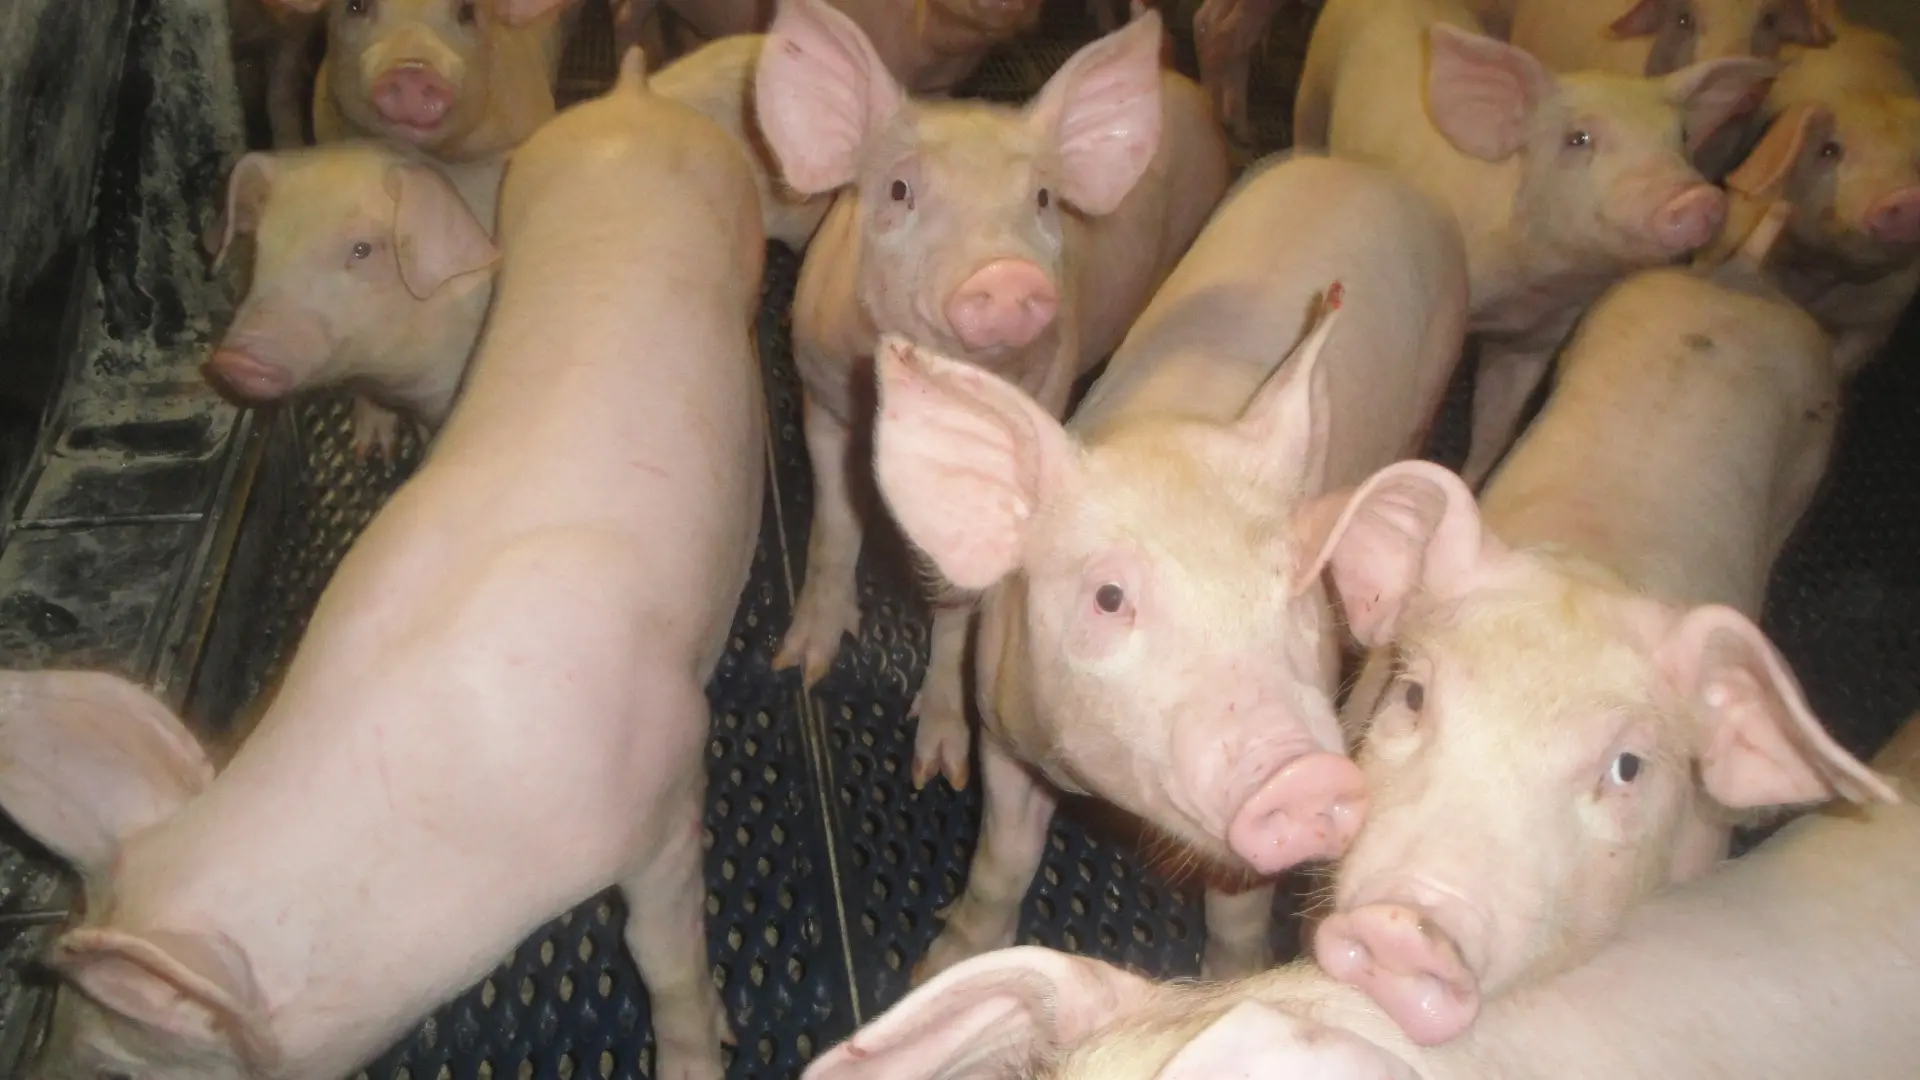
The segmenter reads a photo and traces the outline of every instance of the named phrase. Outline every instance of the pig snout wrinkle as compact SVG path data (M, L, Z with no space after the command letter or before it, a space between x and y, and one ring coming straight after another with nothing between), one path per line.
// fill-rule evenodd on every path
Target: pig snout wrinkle
M1230 849L1262 874L1276 874L1308 860L1335 858L1344 853L1364 819L1367 799L1364 776L1351 760L1342 755L1316 751L1293 760L1269 777L1235 813L1227 834Z
M1448 1042L1466 1031L1478 1014L1479 994L1476 978L1463 961L1459 947L1428 911L1414 906L1385 903L1368 905L1327 917L1316 932L1314 950L1316 961L1329 975L1366 993L1417 1045L1430 1046Z
M1879 200L1868 212L1867 225L1870 235L1879 242L1891 245L1905 246L1920 243L1920 186L1898 191Z
M451 107L454 89L439 75L425 64L409 63L398 66L382 75L373 88L373 100L382 117L390 122L418 129L429 130L439 125Z
M1724 193L1711 185L1701 184L1686 189L1667 202L1654 216L1653 231L1658 242L1673 254L1683 254L1705 245L1719 232L1726 214L1727 205Z
M1018 259L1001 259L983 266L957 288L947 304L946 317L955 335L967 349L1020 348L1034 341L1051 323L1058 309L1058 292L1043 270L1033 263Z
M248 402L268 401L284 395L293 389L294 379L290 372L266 363L246 352L233 348L222 348L215 352L205 366L205 374L218 386Z

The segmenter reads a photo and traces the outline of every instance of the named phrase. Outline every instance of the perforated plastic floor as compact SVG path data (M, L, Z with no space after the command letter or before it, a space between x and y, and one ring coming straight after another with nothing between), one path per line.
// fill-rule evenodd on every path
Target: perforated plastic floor
M798 260L776 244L770 254L759 338L773 415L763 539L727 653L714 677L707 834L708 925L713 972L739 1040L730 1075L783 1079L904 993L908 972L939 928L935 912L959 893L979 816L977 789L956 795L939 782L916 794L907 780L913 730L903 715L921 676L927 642L925 611L891 541L875 539L861 579L869 620L813 695L768 666L802 573L811 499L786 314ZM1920 701L1920 564L1920 318L1895 343L1896 359L1867 370L1855 387L1833 478L1782 563L1765 621L1837 734L1854 752L1870 753ZM647 1000L619 937L624 910L612 892L553 922L366 1071L374 1079L636 1077L652 1075ZM410 443L393 466L359 467L347 451L345 399L328 397L285 408L275 422L232 573L246 578L222 606L192 701L200 715L229 716L270 678L291 649L335 564L365 522L418 461ZM1194 974L1204 933L1196 894L1149 871L1129 837L1087 826L1088 816L1070 806L1057 821L1044 867L1022 910L1021 939L1082 952L1161 975ZM1071 52L1077 7L1049 15L1040 41L990 61L971 90L1000 98L1029 90ZM1470 364L1451 397L1430 456L1457 463ZM569 59L569 86L584 94L610 74L610 52L590 42ZM1257 116L1284 116L1285 102L1256 93ZM1290 952L1288 920L1276 919L1277 945ZM1269 138L1282 126L1264 121L1255 128Z

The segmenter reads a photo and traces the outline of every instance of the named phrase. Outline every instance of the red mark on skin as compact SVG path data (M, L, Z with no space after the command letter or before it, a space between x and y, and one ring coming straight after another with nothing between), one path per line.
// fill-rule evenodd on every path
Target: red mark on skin
M1344 297L1344 287L1341 281L1336 280L1329 287L1326 294L1325 307L1327 311L1338 310L1342 305Z
M849 1057L855 1060L864 1060L871 1056L871 1052L854 1042L849 1041L846 1045L846 1052Z
M662 467L644 462L635 462L634 467L639 470L643 471L664 479L668 478L669 474Z

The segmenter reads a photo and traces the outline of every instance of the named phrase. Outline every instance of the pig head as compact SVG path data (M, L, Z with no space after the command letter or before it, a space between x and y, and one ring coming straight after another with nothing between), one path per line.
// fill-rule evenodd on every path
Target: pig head
M1825 0L1641 0L1607 26L1608 34L1617 39L1652 38L1644 72L1648 75L1666 75L1700 61L1746 56L1771 58L1779 54L1783 42L1819 48L1833 42L1833 29Z
M351 377L412 383L428 381L406 365L449 351L462 364L478 333L487 288L499 256L485 228L448 180L428 165L405 161L373 147L339 145L277 154L249 153L239 161L229 179L224 234L218 246L216 266L239 235L254 236L253 281L205 372L211 381L243 401L256 404Z
M1473 498L1457 476L1428 462L1407 462L1383 469L1356 491L1321 549L1355 636L1365 647L1392 650L1393 676L1377 699L1359 760L1371 798L1369 816L1338 870L1333 914L1319 926L1313 949L1328 974L1365 990L1417 1044L1444 1043L1467 1030L1482 998L1588 957L1632 905L1666 882L1697 790L1725 813L1830 799L1898 801L1893 789L1834 742L1811 711L1784 660L1751 620L1720 604L1679 611L1629 590L1598 567L1551 550L1511 550L1482 525Z
M1007 733L1052 780L1066 789L1093 793L1158 826L1204 857L1265 875L1340 852L1364 813L1365 795L1324 690L1334 677L1325 602L1300 533L1326 509L1302 493L1320 491L1326 437L1325 378L1314 363L1334 321L1324 317L1230 425L1164 416L1113 428L1094 443L1081 443L1026 394L990 373L887 337L880 352L875 462L880 490L904 532L951 585L970 592L1006 586L1021 610L996 613L1019 624L1006 638L1026 643L1019 684L1039 730ZM1009 723L993 701L981 701L989 724Z
M952 354L1001 363L1060 331L1070 217L1113 212L1146 171L1158 145L1162 118L1158 17L1152 13L1077 53L1023 110L983 104L910 100L857 25L823 0L784 0L769 31L754 89L761 125L790 187L807 196L846 188L841 197L854 202L859 238L855 289L875 325Z

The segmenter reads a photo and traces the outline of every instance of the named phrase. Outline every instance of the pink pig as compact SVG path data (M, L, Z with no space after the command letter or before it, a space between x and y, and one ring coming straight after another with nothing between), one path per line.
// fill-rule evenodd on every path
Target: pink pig
M1310 43L1295 115L1296 138L1303 147L1330 146L1334 153L1385 163L1455 212L1466 238L1479 354L1470 449L1462 474L1477 487L1511 442L1525 405L1579 314L1613 281L1634 269L1672 261L1712 241L1725 215L1726 197L1690 166L1685 155L1746 105L1775 70L1771 62L1748 58L1708 61L1658 79L1595 73L1552 76L1530 54L1460 28L1476 26L1473 10L1452 0L1330 0Z
M1778 55L1784 43L1823 47L1834 39L1830 0L1499 0L1510 22L1508 40L1558 72L1607 71L1629 75L1665 75L1701 61L1746 56L1769 58Z
M301 390L345 384L355 387L354 446L358 453L391 452L397 433L396 407L435 432L448 416L492 295L492 271L500 256L489 239L503 162L439 167L380 144L356 141L281 153L251 153L240 159L231 175L216 266L239 235L254 236L253 282L205 370L210 381L249 404L275 400Z
M776 666L799 666L807 686L825 675L846 632L856 631L861 617L854 582L863 528L853 506L851 440L871 417L872 358L880 333L890 332L1003 374L1059 415L1076 376L1108 354L1200 228L1228 182L1226 142L1195 85L1158 65L1163 29L1152 11L1074 54L1027 107L913 100L890 76L858 26L821 0L785 0L765 44L755 87L758 117L788 185L802 194L841 193L809 246L793 305L795 356L803 382L805 431L813 469L815 503L804 584ZM964 784L968 735L959 671L969 608L946 603L936 611L931 659L920 697L916 782L941 772Z
M1757 271L1770 238L1766 235L1710 278L1674 268L1642 272L1610 290L1586 317L1564 356L1555 396L1484 493L1484 518L1458 477L1426 462L1389 466L1358 489L1325 549L1354 637L1375 652L1346 706L1367 732L1359 759L1373 808L1336 874L1334 912L1317 929L1314 954L1332 976L1363 988L1419 1044L1447 1042L1471 1025L1480 1000L1588 958L1631 906L1662 885L1700 875L1724 855L1734 812L1835 798L1894 800L1894 792L1832 741L1808 707L1786 663L1755 624L1773 560L1812 498L1831 447L1839 396L1824 337L1807 314L1768 290Z
M1317 571L1304 570L1345 494L1373 470L1417 451L1458 358L1467 307L1461 238L1446 212L1380 168L1324 157L1298 156L1262 168L1232 193L1137 322L1067 429L1021 390L984 370L891 340L882 350L875 459L881 493L905 532L954 587L988 591L978 650L986 811L967 886L923 966L923 974L1013 940L1019 902L1038 867L1058 787L1097 795L1142 818L1208 862L1270 880L1240 897L1208 893L1208 972L1245 973L1267 965L1272 876L1302 861L1337 855L1365 813L1365 793L1334 718L1338 640ZM1331 314L1281 363L1321 291L1337 278L1355 311L1334 328Z
M760 372L751 341L764 249L749 166L722 131L687 108L649 94L637 51L608 96L569 109L519 150L501 196L501 295L461 405L420 470L379 513L337 568L266 716L219 776L181 722L159 701L117 676L79 671L0 674L0 802L19 823L77 866L87 889L84 921L60 935L48 959L66 980L40 1071L49 1080L125 1075L151 1080L335 1080L363 1065L543 923L617 882L632 908L625 935L650 994L661 1080L720 1080L724 1017L708 971L700 829L710 706L702 689L721 653L752 559L762 501L765 432Z
M443 160L460 161L493 157L512 149L555 112L554 90L568 15L558 10L579 0L264 0L310 14L328 6L327 55L316 80L313 105L315 140L324 143L361 135L388 139L420 148Z
M1920 994L1920 812L1910 803L1806 817L1701 881L1651 899L1595 959L1546 983L1541 992L1495 1003L1471 1033L1440 1048L1416 1046L1370 1002L1304 961L1226 985L1160 984L1100 961L1033 947L1007 949L967 962L918 989L809 1065L801 1080L978 1080L1016 1075L1046 1080L1203 1080L1251 1076L1290 1080L1598 1080L1730 1077L1783 1080L1830 1076L1896 1080L1910 1075L1920 1047L1910 1005ZM1920 718L1914 718L1873 763L1920 792Z

